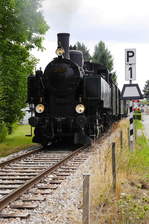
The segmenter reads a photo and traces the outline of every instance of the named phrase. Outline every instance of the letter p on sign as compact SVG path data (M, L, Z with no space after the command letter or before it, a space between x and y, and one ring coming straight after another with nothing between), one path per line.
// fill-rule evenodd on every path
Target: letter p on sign
M125 49L125 64L129 65L128 64L130 65L131 64L136 64L136 49Z

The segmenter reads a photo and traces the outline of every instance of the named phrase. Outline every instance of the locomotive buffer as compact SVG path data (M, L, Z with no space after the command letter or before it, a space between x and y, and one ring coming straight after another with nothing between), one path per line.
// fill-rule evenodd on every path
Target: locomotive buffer
M130 142L130 150L133 151L134 145L134 137L133 132L134 134L133 128L134 130L133 123L133 105L132 100L137 99L142 99L143 97L143 96L140 89L138 84L132 84L132 81L135 80L136 80L136 49L125 49L125 80L130 82L128 83L130 84L124 84L122 89L121 98L122 99L130 100L129 101L129 114L130 128L129 132Z

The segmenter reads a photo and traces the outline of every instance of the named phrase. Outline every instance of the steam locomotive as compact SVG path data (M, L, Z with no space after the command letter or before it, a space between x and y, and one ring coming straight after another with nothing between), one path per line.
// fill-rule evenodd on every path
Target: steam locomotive
M69 38L70 34L66 33L58 33L58 47L56 51L57 57L50 62L45 69L44 73L40 70L36 71L36 74L28 76L28 95L27 100L33 115L28 119L31 126L35 127L33 141L45 145L56 142L60 142L64 139L70 140L75 144L90 144L92 138L96 138L101 135L105 128L111 125L112 122L117 120L127 113L126 108L126 102L121 100L120 99L120 91L116 85L112 81L111 75L104 66L90 62L84 62L82 51L74 50L69 50Z

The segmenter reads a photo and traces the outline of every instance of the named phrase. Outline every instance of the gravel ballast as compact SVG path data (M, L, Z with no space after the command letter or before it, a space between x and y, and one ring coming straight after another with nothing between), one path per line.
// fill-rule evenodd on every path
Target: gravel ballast
M77 170L64 180L60 185L53 193L46 196L46 200L42 202L35 202L39 205L37 209L31 210L28 212L32 215L27 219L19 219L21 218L13 219L0 219L0 223L19 224L69 224L82 224L83 196L83 174L90 174L90 215L91 223L95 224L98 223L98 214L94 211L94 207L99 203L100 197L103 191L109 191L112 182L111 159L111 146L112 142L116 142L117 153L120 153L120 131L123 130L123 144L125 149L128 144L128 124L127 120L123 120L116 125L97 142L92 145L87 153L87 159L79 166ZM31 198L33 193L30 193ZM33 192L34 188L30 191ZM25 213L25 210L22 211Z

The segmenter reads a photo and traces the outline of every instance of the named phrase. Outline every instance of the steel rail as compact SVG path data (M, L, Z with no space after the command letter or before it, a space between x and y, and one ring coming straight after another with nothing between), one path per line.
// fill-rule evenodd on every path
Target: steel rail
M86 148L88 148L89 145L87 145L79 148L73 152L71 153L62 160L53 166L48 168L47 169L43 171L35 177L28 181L20 187L6 196L0 200L0 211L4 208L11 202L15 200L22 194L28 190L30 188L39 182L44 176L53 172L61 165L63 165L65 163L74 156L78 154L83 150Z
M17 157L12 158L0 163L0 168L4 167L6 165L10 164L11 162L15 162L16 161L24 158L28 156L41 151L42 149L42 147L38 146L36 148L35 146L35 150L33 147L33 150L28 152L21 155L15 156Z

